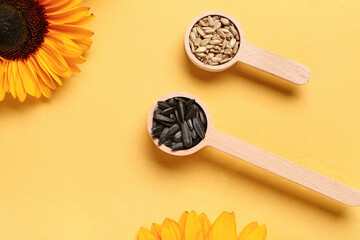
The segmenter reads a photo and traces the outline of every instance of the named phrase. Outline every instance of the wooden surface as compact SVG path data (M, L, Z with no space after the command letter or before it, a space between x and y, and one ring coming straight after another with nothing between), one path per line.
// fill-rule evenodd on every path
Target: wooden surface
M232 16L226 13L218 11L208 11L200 14L191 21L186 29L184 43L185 41L185 48L187 55L194 65L204 70L212 72L218 72L223 71L231 67L238 61L242 62L258 69L279 77L291 82L298 84L304 84L308 82L310 78L310 71L307 67L288 59L251 44L246 41L244 32L239 22ZM201 19L210 15L216 15L228 18L232 22L233 22L239 32L240 38L240 45L239 50L232 60L226 63L214 66L208 65L203 63L197 59L190 49L189 40L190 33L194 25Z

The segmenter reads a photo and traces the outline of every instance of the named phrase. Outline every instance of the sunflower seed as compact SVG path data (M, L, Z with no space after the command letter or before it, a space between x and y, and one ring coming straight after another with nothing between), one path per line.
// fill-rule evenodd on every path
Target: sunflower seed
M174 122L174 120L161 114L155 114L154 118L159 121L161 122L165 122L172 123Z
M189 99L191 100L187 101L184 107L185 107L185 110L189 108L189 107L195 103L195 99Z
M180 142L182 138L182 136L181 131L179 131L174 135L173 140L175 142Z
M197 134L194 128L191 132L192 138L195 139L197 138Z
M170 140L166 140L163 144L168 147L171 147L172 143L172 141Z
M190 39L194 44L196 40L196 34L193 32L191 32L190 35Z
M223 42L220 40L211 40L210 43L212 45L217 45Z
M171 128L165 127L167 128L164 128L160 135L158 145L160 146L166 141L167 135L170 129Z
M185 120L191 119L194 115L195 117L196 112L199 110L197 106L195 105L191 105L187 111L186 110Z
M184 122L185 109L184 106L183 102L179 101L178 104L177 110L179 115L180 121L180 123Z
M170 98L168 102L171 107L176 107L177 105L175 98Z
M231 39L229 44L230 48L234 48L236 43L236 39L232 38L234 39Z
M173 142L171 146L172 149L175 150L180 150L184 149L184 144L181 142Z
M154 110L154 114L161 113L163 110L159 108L157 108Z
M199 111L199 117L203 125L206 125L207 123L207 121L205 115L202 111Z
M199 137L197 138L196 138L193 142L191 147L195 146L199 143L200 143L202 139Z
M206 52L207 48L205 47L200 47L196 49L195 52L198 53L202 53Z
M188 118L187 123L189 127L189 130L193 130L193 126L192 121L193 120L189 119Z
M152 132L161 132L164 128L164 126L162 125L158 125L152 128Z
M175 116L176 115L172 113L171 115L170 113L170 118L174 120L174 122L177 122L177 120Z
M208 16L208 20L209 26L212 26L210 27L214 26L214 22L215 23L212 17L210 16Z
M170 107L169 104L164 101L160 101L157 103L159 108L164 110Z
M214 29L216 30L221 28L221 22L220 21L216 21L214 25Z
M192 53L195 53L195 49L196 50L193 42L191 40L190 42L190 46Z
M196 38L194 45L198 47L199 45L200 47L201 39L201 38Z
M221 18L222 25L223 24L226 26L230 24L230 23L229 19L225 18Z
M209 44L210 43L210 39L203 39L200 44L200 46L205 46Z
M195 117L192 119L194 126L194 128L197 134L203 139L205 137L204 128L204 127L200 121L197 117Z
M198 32L201 37L202 35L202 37L206 35L204 31L199 27L197 27L197 32ZM195 39L196 41L196 38Z
M153 137L158 138L159 138L161 134L161 130L160 132L153 132L152 135Z
M173 124L175 125L171 126L167 135L167 138L171 138L180 130L180 126L177 124Z
M185 147L190 147L192 144L192 137L189 129L187 124L185 123L187 122L181 122L182 141Z
M199 22L201 26L205 27L209 25L203 20L200 20Z
M174 112L175 111L175 107L171 107L169 108L168 108L164 110L163 110L161 114L167 116Z

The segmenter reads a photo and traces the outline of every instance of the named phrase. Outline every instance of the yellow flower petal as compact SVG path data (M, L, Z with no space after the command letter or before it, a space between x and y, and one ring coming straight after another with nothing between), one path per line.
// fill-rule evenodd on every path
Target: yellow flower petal
M71 39L81 39L90 37L94 35L95 34L91 31L87 29L81 27L66 25L50 25L48 29L50 33L51 32L58 33L68 37Z
M151 227L151 231L156 238L157 240L161 240L161 225L156 223L153 223Z
M185 225L184 236L184 240L195 240L204 239L204 235L203 230L199 217L196 212L192 211L191 211L188 216Z
M18 66L21 79L22 80L25 91L32 96L35 96L35 85L33 81L33 79L36 79L36 75L35 77L32 72L28 70L27 66L26 68L26 63L25 63L21 60L22 61L18 61Z
M46 12L51 13L49 12L54 12L63 11L67 9L71 8L81 3L83 1L81 0L62 0L62 1L57 4L56 4L45 6Z
M210 230L209 236L209 240L236 240L237 238L236 225L236 221L234 213L224 212L217 218Z
M185 226L187 218L189 214L186 210L180 217L178 222L181 230L183 234L185 230Z
M204 235L204 239L208 239L209 231L211 227L211 222L207 216L203 213L202 212L199 216L200 221L202 226Z
M258 223L256 222L251 222L253 223L249 223L242 231L239 236L238 240L246 240L247 238L250 234L252 232L258 227Z
M87 15L90 9L89 7L83 6L78 6L68 10L60 12L48 13L47 15L47 19L49 23L54 24L64 24L78 21L82 19L83 17Z
M262 225L258 227L253 231L252 231L246 239L247 240L265 240L267 235L267 230L265 225Z
M148 230L144 228L141 228L139 231L139 240L157 240L152 233Z
M182 239L181 232L179 224L174 221L170 219L165 219L161 227L161 238L164 240L180 240Z

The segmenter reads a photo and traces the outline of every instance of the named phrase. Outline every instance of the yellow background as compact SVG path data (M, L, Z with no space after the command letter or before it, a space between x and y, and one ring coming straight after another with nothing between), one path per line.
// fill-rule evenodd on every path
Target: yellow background
M93 48L86 54L87 62L81 66L82 72L64 81L64 86L56 92L51 100L28 99L23 105L8 97L0 106L0 239L59 240L75 239L79 240L136 239L138 230L142 226L149 227L153 221L160 222L166 217L177 219L184 210L206 212L212 221L224 210L235 212L239 229L252 220L267 224L269 240L360 239L360 208L348 207L290 183L216 150L207 148L190 157L176 158L159 152L150 140L146 130L146 120L149 108L158 97L173 91L185 91L199 96L211 110L217 129L359 189L360 143L360 60L359 56L360 48L360 2L355 0L319 1L277 1L189 0L176 1L162 0L151 1L129 0L86 0L82 3L90 6L97 17L88 27L95 31ZM236 17L242 25L248 41L308 66L312 72L311 80L307 85L297 86L239 64L225 72L215 74L201 71L189 62L184 51L183 36L188 23L198 14L208 10L220 10Z

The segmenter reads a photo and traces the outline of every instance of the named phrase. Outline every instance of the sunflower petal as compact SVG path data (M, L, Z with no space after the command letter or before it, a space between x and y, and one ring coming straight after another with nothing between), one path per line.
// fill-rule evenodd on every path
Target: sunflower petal
M157 240L161 240L161 225L157 223L153 223L151 227L151 231L156 238Z
M69 24L74 25L83 25L88 23L92 21L93 19L94 21L95 16L93 14L89 14L85 16L78 20L73 22L69 22Z
M203 213L202 212L199 216L200 222L202 226L204 235L204 239L208 239L209 231L211 227L211 222L207 216Z
M35 96L35 88L34 79L36 79L36 75L35 77L32 72L26 67L27 63L22 61L18 61L18 65L20 76L22 80L25 91L32 96Z
M252 231L246 239L247 240L265 240L267 235L267 230L265 225L262 225L258 227L253 231Z
M90 9L89 7L83 6L78 6L62 12L47 13L47 19L49 23L56 24L64 24L78 21L82 19L83 17L87 15Z
M80 27L68 25L50 25L48 29L50 33L51 32L58 33L68 37L71 39L79 39L88 38L94 35L95 34L91 31L87 29Z
M157 240L151 232L145 228L141 228L139 231L139 240Z
M199 217L196 212L192 211L191 211L188 216L186 221L184 235L184 239L187 240L193 240L204 239L204 235L203 230Z
M238 240L246 240L247 238L250 234L252 232L259 226L257 222L251 222L253 223L249 223L241 232L239 236Z
M58 2L60 3L55 5L55 4L47 6L45 6L46 10L47 13L54 12L60 12L73 7L81 3L83 1L81 0L64 0L60 2Z
M181 232L179 224L174 221L170 219L165 219L161 227L161 238L164 240L180 240L182 239Z
M180 217L178 223L179 221L179 225L182 232L184 233L185 229L185 226L187 218L189 214L186 210Z
M217 218L217 219L214 223L210 231L209 236L209 240L236 240L237 236L236 227L236 221L234 213L224 212Z
M39 66L39 64L35 58L31 56L28 62L35 71L39 78L40 79L50 88L55 90L56 88L56 86L54 82L53 81L52 77Z
M12 67L13 72L12 77L13 75L13 80L15 84L16 92L18 97L21 102L25 101L26 97L26 93L23 84L23 80L20 76L19 69L19 61L13 61L13 69Z

